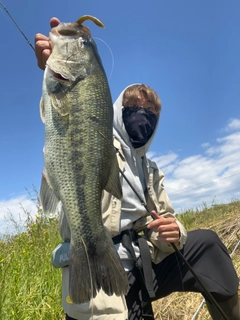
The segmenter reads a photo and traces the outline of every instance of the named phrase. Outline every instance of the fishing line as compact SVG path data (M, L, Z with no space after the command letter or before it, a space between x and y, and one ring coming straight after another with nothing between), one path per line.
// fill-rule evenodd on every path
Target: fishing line
M92 38L95 39L102 41L105 45L106 45L110 52L112 59L112 66L109 78L108 80L110 80L111 77L113 72L114 66L114 58L113 53L111 49L107 43L100 38L94 37Z
M4 6L2 2L0 0L0 4L8 15L15 25L25 39L26 41L30 46L33 50L35 53L35 50L33 46L26 36L15 21L5 6Z

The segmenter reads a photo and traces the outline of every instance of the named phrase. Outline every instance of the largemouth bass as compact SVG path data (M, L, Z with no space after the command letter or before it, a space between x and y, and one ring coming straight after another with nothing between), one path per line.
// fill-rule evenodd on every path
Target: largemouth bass
M98 290L102 288L107 295L125 295L128 290L128 279L108 232L103 225L101 210L101 197L104 189L120 199L122 195L119 177L119 170L113 143L112 123L113 119L113 111L111 95L108 83L96 45L91 36L89 29L81 24L85 18L75 23L62 23L51 30L50 37L52 48L52 53L47 61L47 65L44 73L42 99L40 105L41 118L45 125L44 168L40 194L43 211L47 214L54 212L61 200L63 210L66 214L71 234L69 272L69 293L71 301L76 304L87 302L96 295Z

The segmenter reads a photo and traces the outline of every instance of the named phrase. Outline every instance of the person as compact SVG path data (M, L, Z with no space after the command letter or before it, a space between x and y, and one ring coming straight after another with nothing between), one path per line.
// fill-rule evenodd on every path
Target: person
M156 133L160 117L161 107L161 102L156 92L145 84L135 84L129 86L122 91L114 104L113 135L113 142L116 150L119 166L126 178L122 177L123 199L119 200L103 190L102 205L102 211L103 221L112 238L123 265L128 275L129 285L129 290L126 297L108 296L100 290L96 298L88 303L77 305L68 302L68 259L62 266L62 303L68 320L81 319L125 320L154 319L151 302L164 297L174 292L199 292L204 296L210 313L213 319L221 319L219 312L211 302L203 289L184 262L180 259L172 244L178 248L209 291L230 320L240 320L240 310L238 296L238 290L239 280L227 250L216 233L211 230L200 229L187 232L184 227L177 219L174 210L163 185L164 175L154 162L147 158L146 154ZM47 36L40 34L35 35L35 49L39 68L44 70L46 62L51 52L51 45ZM64 245L69 243L70 231L65 214L61 212L59 224L60 234L64 241ZM54 250L53 262L56 266L57 255L63 251L67 252L69 247L61 244ZM57 18L53 18L49 21L51 27L57 26L60 22ZM147 207L140 202L139 197L145 201ZM148 213L147 206L152 214Z

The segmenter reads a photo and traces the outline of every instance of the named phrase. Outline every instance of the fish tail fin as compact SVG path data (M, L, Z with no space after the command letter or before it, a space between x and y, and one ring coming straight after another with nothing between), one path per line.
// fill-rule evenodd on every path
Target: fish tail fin
M71 244L70 251L69 276L69 294L73 303L78 304L90 301L93 298L97 295L97 291L101 289L108 295L116 294L118 296L127 294L128 288L128 280L126 272L122 266L121 261L118 255L110 237L103 233L93 245L87 245L83 240L77 244Z

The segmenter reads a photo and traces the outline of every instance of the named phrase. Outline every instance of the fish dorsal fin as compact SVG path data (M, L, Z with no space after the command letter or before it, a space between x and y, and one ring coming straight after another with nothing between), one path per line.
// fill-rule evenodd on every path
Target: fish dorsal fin
M120 173L117 158L114 150L113 148L113 152L114 154L112 158L113 159L111 168L109 176L108 181L104 189L108 192L110 193L117 198L120 199L122 198L122 189L119 174Z

